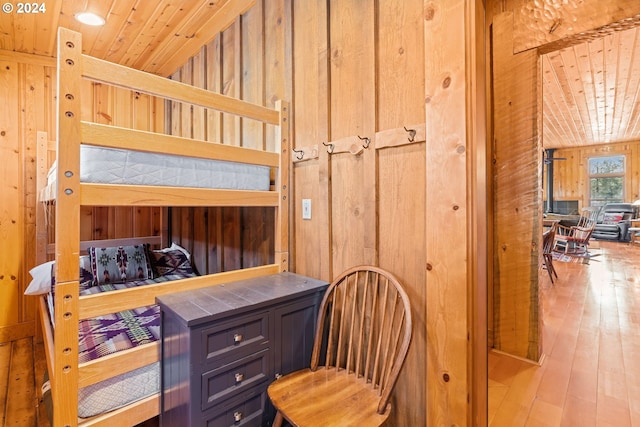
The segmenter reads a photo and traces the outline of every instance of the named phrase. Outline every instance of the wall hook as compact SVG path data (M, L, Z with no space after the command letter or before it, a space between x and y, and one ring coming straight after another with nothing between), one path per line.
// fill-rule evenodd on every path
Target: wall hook
M366 137L360 137L358 134L357 136L359 139L364 141L363 146L363 148L368 149L370 144L370 138Z
M404 130L409 133L410 137L409 135L408 141L413 143L416 135L416 130L412 129L407 129L407 128L403 126Z
M322 142L323 145L328 147L327 152L330 154L332 154L334 150L334 144L330 143L328 143Z
M291 149L296 153L297 153L296 157L298 160L302 160L304 157L304 150L297 150L294 148L295 149Z

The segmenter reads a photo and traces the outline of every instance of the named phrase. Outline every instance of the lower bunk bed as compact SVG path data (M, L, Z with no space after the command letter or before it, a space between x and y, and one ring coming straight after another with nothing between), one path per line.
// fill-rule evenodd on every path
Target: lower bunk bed
M159 341L161 337L159 308L157 304L150 304L79 320L78 328L78 356L79 370L91 376L92 367L98 367L91 378L79 381L85 385L78 388L78 425L134 425L157 415L159 411L160 380ZM162 286L174 292L185 288L181 284L197 281L203 277L197 275L191 263L191 253L175 243L164 249L151 249L149 243L133 244L130 239L99 242L114 245L101 247L89 246L87 250L88 254L80 257L79 274L79 297L84 298L103 297L132 290ZM24 294L31 295L40 295L39 308L43 331L46 338L45 351L50 352L54 349L55 313L55 261L48 261L31 269L32 281ZM269 274L278 270L269 266L220 274L231 281L237 276L244 278ZM109 373L107 378L101 379L99 364L121 357L130 362L118 363L125 371L121 373ZM51 398L49 379L42 385L43 399ZM135 355L136 362L132 361L129 355ZM84 247L93 242L83 242Z

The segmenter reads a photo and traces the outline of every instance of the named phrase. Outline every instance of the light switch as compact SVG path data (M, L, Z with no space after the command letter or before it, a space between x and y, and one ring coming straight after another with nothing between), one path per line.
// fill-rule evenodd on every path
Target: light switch
M302 219L311 219L311 199L302 199Z

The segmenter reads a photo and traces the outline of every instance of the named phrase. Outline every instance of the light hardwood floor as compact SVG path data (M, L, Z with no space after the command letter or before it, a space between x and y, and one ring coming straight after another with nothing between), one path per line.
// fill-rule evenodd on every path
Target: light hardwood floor
M550 427L606 427L640 427L640 245L610 242L594 242L589 252L596 255L587 265L575 263L553 262L559 276L554 285L549 281L546 271L541 271L540 280L543 327L543 364L539 366L494 352L489 353L489 427L541 426Z
M552 286L545 271L541 272L541 298L542 304L544 361L542 367L491 351L489 355L489 427L548 426L586 427L593 426L640 427L640 246L599 241L590 252L597 254L588 265L558 262L554 263L560 277ZM49 427L45 409L40 400L39 385L44 374L44 353L42 345L27 339L0 344L0 426ZM157 419L152 421L144 427L157 425Z

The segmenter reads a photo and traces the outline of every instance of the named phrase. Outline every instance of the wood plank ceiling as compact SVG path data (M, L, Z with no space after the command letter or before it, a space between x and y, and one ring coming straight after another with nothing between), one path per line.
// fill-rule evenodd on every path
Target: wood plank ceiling
M96 57L160 75L169 76L215 36L233 23L235 16L244 12L254 5L256 0L48 0L36 4L45 4L46 11L39 13L0 13L0 49L51 57L55 56L57 26L63 26L82 33L86 53ZM640 30L633 28L608 34L601 38L543 55L543 144L545 148L560 148L640 139ZM102 27L89 27L79 23L73 17L80 11L93 11L106 18L106 25Z
M19 13L16 2L8 2L16 5L11 13L0 13L0 49L52 57L56 56L56 35L59 25L82 33L84 53L103 59L160 75L169 76L219 33L232 24L238 15L245 12L255 4L254 0L48 0L28 3L45 6L29 9L38 13ZM74 17L78 12L91 11L105 18L106 24L101 27L92 27L77 22Z
M542 55L543 79L543 148L561 148L608 143L640 140L640 29L636 27L621 31L617 31L599 38L550 53Z

